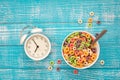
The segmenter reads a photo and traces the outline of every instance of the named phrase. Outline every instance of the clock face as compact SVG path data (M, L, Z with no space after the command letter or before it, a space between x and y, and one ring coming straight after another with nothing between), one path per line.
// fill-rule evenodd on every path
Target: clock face
M50 52L51 46L49 39L45 36L41 34L36 33L38 34L33 34L29 37L28 38L25 43L24 48L27 55L29 57L34 60L41 60L47 57Z

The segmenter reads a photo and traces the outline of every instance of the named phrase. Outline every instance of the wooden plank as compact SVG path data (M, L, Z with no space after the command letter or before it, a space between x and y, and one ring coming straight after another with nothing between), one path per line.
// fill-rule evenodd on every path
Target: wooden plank
M119 51L120 45L120 38L119 34L120 26L119 28L120 22L119 23L120 17L120 0L113 0L111 1L107 0L101 1L103 0L89 0L91 1L85 0L87 1L72 0L68 1L62 0L58 2L58 0L51 1L51 0L34 1L28 0L23 0L17 1L15 0L11 1L7 1L1 0L0 3L0 66L0 79L10 80L15 79L19 80L27 79L31 80L35 79L48 80L64 80L62 79L71 80L78 80L82 79L87 80L105 80L114 80L112 79L119 80L120 78L120 58L119 60L120 53L120 49ZM71 32L77 30L83 30L88 31L94 34L99 32L104 29L107 29L108 31L106 35L102 37L103 38L99 41L101 48L100 56L97 62L91 68L83 70L79 70L79 74L75 75L73 73L73 68L70 67L66 64L61 55L61 46L62 42L67 35ZM49 38L52 44L52 49L50 54L45 60L36 62L31 60L26 56L22 45L19 45L19 33L22 28L27 25L40 26L44 31L43 34L47 35ZM86 27L88 18L89 18L89 14L90 10L95 12L93 27L91 29ZM49 65L49 61L53 60L53 61L57 62L57 59L61 59L63 64L59 65L55 63L53 71L48 71L47 68ZM83 22L80 26L77 22L78 18L82 18ZM100 60L104 60L106 65L102 66L99 64ZM102 23L102 24L98 26L95 22L99 19ZM58 67L62 68L60 72L56 72L56 67Z
M59 59L63 60L62 61L62 64L60 65L58 65L64 69L69 69L67 68L71 69L72 68L67 65L62 57L61 48L60 46L55 46L55 44L53 44L52 49L50 54L46 59L41 61L37 61L37 62L32 60L28 58L24 51L24 50L23 46L0 46L0 60L1 58L0 63L0 69L17 69L21 68L25 69L29 68L30 69L38 68L36 69L40 68L43 69L48 67L49 66L49 62L52 61L56 62L55 63L54 67L55 65L55 67L58 66L57 61ZM101 45L101 50L100 55L98 60L90 69L102 68L103 69L109 68L110 69L116 68L120 68L120 61L119 56L120 56L119 52L120 53L119 49L120 47L111 47L107 48L105 47L110 45L103 45L102 47ZM103 66L100 65L100 60L104 60L105 61L105 65Z
M74 31L80 30L84 30L89 32L93 34L94 36L97 33L101 32L103 29L107 29L108 30L107 35L106 33L104 37L102 37L102 40L101 38L100 42L113 43L116 45L114 46L120 46L118 45L120 41L119 38L120 40L119 36L120 38L119 34L116 33L119 33L119 28L120 30L119 23L117 26L114 22L114 24L107 25L103 23L100 25L96 25L98 24L94 23L92 28L89 28L86 26L87 24L88 23L84 24L79 25L78 23L56 23L58 24L54 23L49 23L47 24L31 24L33 25L29 24L29 25L34 26L38 26L38 27L43 29L43 34L44 34L52 41L50 42L55 42L56 44L61 45L62 43L62 42L66 36L70 33ZM23 28L28 25L24 24L1 24L0 27L0 45L21 45L19 44L20 40L20 32L22 29ZM26 33L32 29L28 29L27 31L26 29L24 33Z
M95 18L99 18L102 21L107 21L114 22L114 20L120 20L120 15L117 13L120 13L120 8L119 10L120 4L119 6L120 2L119 0L117 2L115 1L110 1L108 4L108 0L102 1L95 1L97 2L91 1L69 1L69 2L62 0L64 1L57 2L57 0L53 1L43 0L45 1L17 1L11 1L13 2L7 1L0 1L0 23L32 23L55 22L72 22L77 23L75 22L79 19L77 18L82 18L83 20L89 17L89 13L90 11L94 11L95 13Z
M63 79L70 80L89 80L87 79L92 80L114 80L112 79L119 80L120 78L120 69L93 69L79 70L79 73L77 74L73 74L73 69L63 69L61 68L60 72L57 72L55 68L57 67L54 67L53 71L49 71L46 69L0 69L0 79L11 80L13 79L22 80L20 79L24 80L22 79L29 80L34 80L32 79L37 80L65 80Z

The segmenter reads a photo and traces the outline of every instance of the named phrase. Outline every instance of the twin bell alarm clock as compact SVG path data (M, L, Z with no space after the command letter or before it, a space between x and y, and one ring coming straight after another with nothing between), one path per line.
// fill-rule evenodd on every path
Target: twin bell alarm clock
M29 28L30 27L28 26L24 28L23 29L21 32L20 43L22 45L24 45L24 49L27 56L33 60L38 60L36 61L41 60L42 60L46 58L49 54L51 49L51 45L50 41L46 36L41 33L42 31L42 29L41 28L33 27L32 28L28 33L24 34L23 35L23 31L25 31L25 29Z

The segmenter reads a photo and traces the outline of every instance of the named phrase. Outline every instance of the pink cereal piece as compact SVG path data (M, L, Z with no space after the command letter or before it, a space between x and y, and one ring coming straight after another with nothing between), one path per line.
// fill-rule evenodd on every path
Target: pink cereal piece
M74 70L73 72L74 74L78 74L78 70Z
M57 61L57 64L61 64L61 60L59 58Z

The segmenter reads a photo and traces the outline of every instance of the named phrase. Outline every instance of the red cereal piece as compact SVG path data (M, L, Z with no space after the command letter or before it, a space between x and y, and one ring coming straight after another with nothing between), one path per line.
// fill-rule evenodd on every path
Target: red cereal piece
M74 74L78 74L78 70L74 70L73 72Z
M61 64L61 60L59 58L57 61L57 64Z
M55 69L58 71L60 71L60 68L58 67Z

